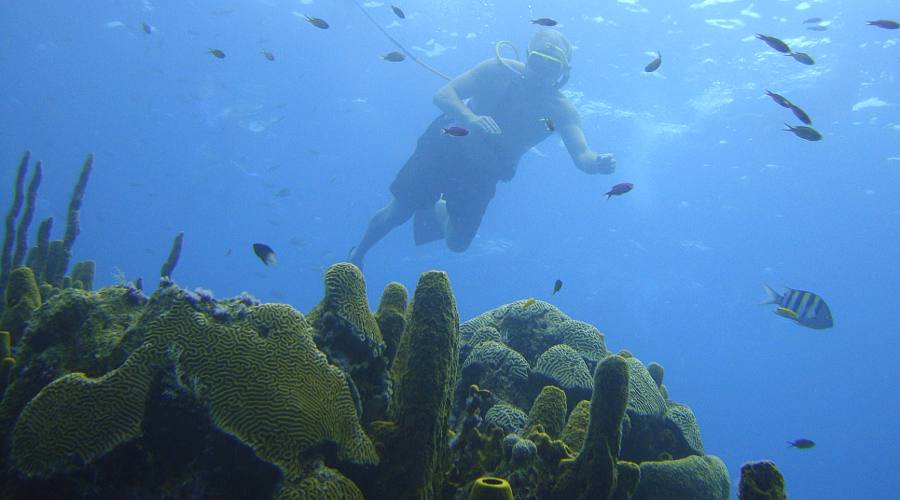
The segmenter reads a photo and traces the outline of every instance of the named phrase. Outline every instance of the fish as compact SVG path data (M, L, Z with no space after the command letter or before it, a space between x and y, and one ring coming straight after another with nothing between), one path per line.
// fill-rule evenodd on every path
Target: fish
M814 26L808 26L807 28L808 30L817 31L826 31L828 28L828 26L820 25L816 25Z
M526 309L530 307L536 303L536 299L534 298L529 298L523 302L521 308Z
M406 56L401 52L394 51L384 54L381 56L384 60L392 62L400 62L405 60Z
M786 108L791 108L792 104L788 99L779 94L769 91L767 88L765 91L767 95L773 99L776 103Z
M815 24L819 23L823 21L823 19L818 17L812 17L803 21L803 24Z
M401 9L401 8L395 5L391 5L391 8L394 14L401 19L405 19L405 14Z
M141 25L142 30L147 34L151 34L153 30L152 26L145 22L142 22Z
M785 124L788 128L783 131L788 131L793 133L797 136L806 140L811 141L819 141L824 137L818 131L810 127L804 126L798 126L794 127L790 125Z
M554 284L553 291L554 296L557 292L559 292L562 287L563 283L561 280L557 279Z
M542 26L549 27L556 26L559 22L550 18L539 18L529 21L533 24L536 24Z
M900 23L892 20L878 20L874 21L867 21L865 24L878 27L886 29L896 29L900 28Z
M613 195L621 195L626 193L632 190L634 186L632 183L620 183L615 185L606 193L608 201Z
M812 57L805 53L801 52L794 52L785 55L793 57L797 61L803 64L808 65L814 65L815 63Z
M781 40L777 38L757 33L755 37L765 42L768 46L777 51L782 53L789 54L791 53L791 50L787 44Z
M228 248L223 256L228 257L232 254L232 249L230 248Z
M555 125L552 119L548 117L544 117L546 118L541 118L540 121L542 121L546 127L548 131L555 131Z
M811 440L802 438L792 441L787 441L788 447L792 447L800 449L806 449L813 448L816 444Z
M208 53L219 59L223 59L227 56L226 55L222 50L210 48L209 50L208 48Z
M452 126L447 128L442 128L443 134L459 137L465 136L469 134L468 130L462 127L456 126Z
M256 255L266 266L275 265L277 261L276 255L273 249L269 246L265 244L261 243L253 243L253 250Z
M804 123L808 125L813 124L811 119L804 110L797 106L793 104L791 104L789 109L791 109L792 113L800 120Z
M657 57L652 61L645 66L644 71L649 73L656 71L660 67L661 63L661 54L657 51Z
M275 59L274 55L270 52L266 50L262 50L261 52L264 57L268 60L270 61L274 61Z
M289 188L285 187L276 192L274 196L277 198L281 198L288 197L292 194Z
M825 329L833 327L833 320L830 309L822 297L812 292L787 288L784 294L780 295L769 287L764 286L768 297L762 304L776 304L775 314L794 320L800 325L815 329Z
M328 29L330 26L325 20L318 18L306 15L304 15L306 21L312 25L318 28L323 29Z

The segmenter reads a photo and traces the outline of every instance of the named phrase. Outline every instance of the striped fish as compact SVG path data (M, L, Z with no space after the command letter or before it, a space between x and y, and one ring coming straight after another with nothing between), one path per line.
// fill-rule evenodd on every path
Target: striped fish
M762 304L776 304L775 314L791 319L803 326L815 329L825 329L833 326L833 320L829 307L820 296L812 292L787 288L782 296L769 287L765 286L768 297Z

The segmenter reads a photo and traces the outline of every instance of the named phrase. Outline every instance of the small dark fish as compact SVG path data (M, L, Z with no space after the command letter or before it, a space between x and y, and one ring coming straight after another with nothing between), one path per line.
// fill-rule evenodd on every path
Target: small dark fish
M230 248L228 249L227 249L224 255L224 256L229 257L232 253L232 249Z
M808 54L800 52L793 52L789 54L785 54L793 57L797 61L803 64L808 65L814 65L815 61Z
M818 17L812 17L803 21L803 24L815 24L820 23L824 20L823 19Z
M275 265L277 261L275 253L273 249L267 245L262 243L253 243L253 251L262 262L267 266L271 265Z
M555 125L551 118L547 117L543 118L539 120L542 121L546 127L548 131L555 131Z
M451 136L460 137L465 136L469 134L468 130L462 127L454 126L442 129L443 133Z
M756 38L761 40L765 42L768 46L777 51L782 53L789 54L791 53L791 50L787 44L781 40L777 38L756 33Z
M825 329L833 327L833 320L830 309L822 297L812 292L787 288L783 295L778 293L766 286L767 299L762 304L776 304L775 314L795 321L800 325L815 329Z
M381 56L384 60L392 62L399 62L404 61L406 57L403 53L394 51L384 54Z
M550 18L539 18L529 21L533 24L536 24L541 26L550 27L557 25L559 23L555 20Z
M305 20L314 26L321 29L328 29L330 26L325 20L311 16L305 15Z
M211 49L213 48L209 49L208 48L208 53L219 59L223 59L227 56L226 55L222 50L216 49Z
M658 51L655 59L645 66L644 71L649 73L656 71L660 67L661 63L661 55Z
M811 440L802 438L792 441L787 441L789 447L794 447L800 449L806 449L813 448L816 444Z
M807 27L808 30L817 31L825 31L829 28L828 27L823 25L814 25L816 26L811 26Z
M405 14L399 7L395 5L391 5L391 8L394 14L398 17L402 19L405 19Z
M557 292L559 292L562 287L563 283L561 280L557 279L554 284L553 291L554 296Z
M613 195L621 195L626 193L632 190L634 186L632 183L621 183L613 186L609 192L605 193L608 197L608 201Z
M142 30L147 34L151 34L153 30L152 26L145 22L142 22L141 25Z
M277 198L283 198L288 197L292 194L291 193L290 189L285 187L276 192L274 196Z
M886 29L896 29L900 28L900 23L892 20L877 20L875 21L867 21L867 25L875 26Z
M819 132L814 129L810 127L804 126L800 126L794 127L790 125L785 124L788 128L783 130L794 133L797 136L806 140L811 141L817 141L821 140L823 136Z
M262 50L264 51L261 51L262 55L268 60L270 61L274 61L275 59L274 55L270 52L266 50Z
M766 94L772 98L775 102L783 107L790 108L793 104L787 99L779 94L766 90Z
M808 125L813 124L811 119L804 110L797 106L793 104L791 104L790 108L793 114L800 120L804 123Z

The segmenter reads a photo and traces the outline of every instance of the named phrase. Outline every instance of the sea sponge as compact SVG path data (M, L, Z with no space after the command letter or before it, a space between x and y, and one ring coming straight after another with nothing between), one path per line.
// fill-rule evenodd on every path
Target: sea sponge
M525 436L532 429L539 425L542 427L547 434L554 438L559 437L565 424L567 406L566 395L564 391L557 387L553 386L545 386L532 404L528 416L525 431Z
M785 480L775 464L769 460L744 463L741 468L741 476L738 496L739 500L787 500Z
M659 388L662 386L664 377L664 370L663 366L656 362L651 362L646 367L651 377Z
M408 292L404 285L397 282L391 282L384 288L375 317L385 343L385 356L390 364L394 359L401 337L406 325L406 311L408 299Z
M494 477L481 477L474 482L471 488L468 498L470 500L513 500L514 496L510 485L505 479Z
M27 322L31 319L33 311L41 305L41 295L34 275L31 269L27 267L20 267L12 270L9 276L5 291L3 314L0 318L0 330L10 332L12 345L16 344L23 334Z
M147 345L134 352L122 366L97 379L88 378L82 373L71 373L56 380L44 388L22 411L12 433L11 457L14 465L30 476L42 476L88 463L120 444L138 436L141 432L145 404L153 377L162 357L157 348Z
M694 500L698 499L719 500L728 500L730 496L730 480L725 464L718 457L711 455L702 456L692 455L681 459L662 461L648 461L640 464L640 481L633 497L634 500Z
M570 413L567 421L561 436L561 440L570 448L574 450L581 450L587 430L590 413L590 400L582 400L578 402Z
M381 492L383 498L416 498L425 500L441 497L442 477L446 466L450 415L454 385L457 380L459 324L457 308L447 275L443 272L431 271L420 275L408 313L407 322L392 369L394 388L392 411L396 428L386 437L385 454L391 461L390 466L379 473L387 491Z

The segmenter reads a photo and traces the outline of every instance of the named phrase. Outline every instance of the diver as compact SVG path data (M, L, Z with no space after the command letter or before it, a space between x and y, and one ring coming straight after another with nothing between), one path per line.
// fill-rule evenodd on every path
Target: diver
M364 257L373 246L393 229L414 217L414 239L417 246L443 238L451 251L464 252L474 238L486 209L495 193L497 182L512 180L522 155L556 131L561 137L576 167L588 174L612 174L617 164L612 154L599 154L588 148L576 107L559 91L569 80L572 47L561 32L541 28L530 41L525 62L500 57L499 49L505 42L497 43L496 57L484 61L450 81L434 94L434 103L443 113L432 122L418 140L416 149L399 172L390 187L393 198L387 205L376 212L359 244L350 251L349 261L362 268ZM470 132L464 135L446 133L450 129Z

